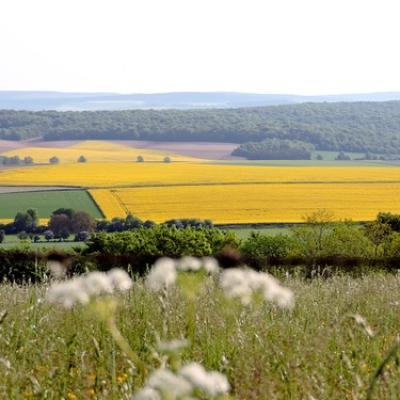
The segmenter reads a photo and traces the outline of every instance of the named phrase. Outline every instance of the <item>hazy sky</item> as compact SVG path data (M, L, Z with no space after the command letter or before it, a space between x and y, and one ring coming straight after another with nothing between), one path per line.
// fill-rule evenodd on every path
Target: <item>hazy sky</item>
M273 93L318 94L378 91L400 91L400 0L390 0L0 0L0 90L38 90L144 92L187 91L232 91Z

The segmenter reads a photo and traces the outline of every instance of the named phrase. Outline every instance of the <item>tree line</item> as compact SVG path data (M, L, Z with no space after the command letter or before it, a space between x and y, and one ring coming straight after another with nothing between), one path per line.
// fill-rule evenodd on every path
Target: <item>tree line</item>
M87 241L94 232L104 232L109 233L131 231L140 228L152 228L158 224L150 220L143 221L130 213L124 218L116 217L111 220L95 220L89 213L69 208L60 208L52 212L47 224L41 226L38 214L36 209L29 209L23 212L18 212L12 223L0 224L0 243L4 241L6 235L17 235L22 240L30 239L35 242L40 241L42 235L46 241L57 240L62 241L68 239L72 236L74 241ZM182 228L192 227L193 228L210 228L214 226L211 220L185 219L170 219L161 224L169 227Z
M46 111L37 112L4 110L0 112L0 138L14 140L40 137L50 140L110 139L231 142L235 143L260 142L269 139L300 141L310 144L318 150L357 152L396 155L400 154L400 101L385 102L321 103L312 103L236 109L182 110L145 110L68 112Z
M360 273L374 269L398 271L400 263L400 215L380 213L375 220L361 225L348 221L334 222L329 213L322 211L311 213L303 225L292 226L289 233L274 235L253 232L251 236L241 240L234 231L221 229L195 220L183 225L174 220L167 224L141 224L132 216L127 217L127 221L119 221L127 230L108 231L100 230L92 232L85 247L63 251L33 249L28 247L0 248L0 279L20 282L45 280L48 271L46 265L48 260L56 260L65 264L70 273L98 270L107 270L114 267L127 268L131 273L144 274L150 265L161 256L180 257L189 255L198 256L212 256L217 258L221 266L225 268L245 264L259 270L280 268L310 277L320 274L327 276L331 273L338 270L348 273ZM74 226L78 221L72 217L68 217L69 209L56 212L54 220L60 222L60 226L82 229L82 225ZM30 215L30 221L35 220L34 216Z

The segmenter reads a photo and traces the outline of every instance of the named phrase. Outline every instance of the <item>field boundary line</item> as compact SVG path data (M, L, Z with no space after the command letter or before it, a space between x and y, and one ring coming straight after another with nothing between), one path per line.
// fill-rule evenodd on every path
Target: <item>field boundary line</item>
M374 184L378 185L387 184L400 184L400 180L388 180L386 181L274 181L234 182L215 182L183 183L150 184L135 184L112 186L99 186L87 187L83 189L104 189L115 190L133 188L131 189L150 188L175 187L185 187L208 186L224 186L259 185L313 185L343 184L347 185L358 184L363 185Z
M96 207L103 218L106 218L106 216L105 214L98 203L97 202L94 197L90 191L91 190L86 189L85 191Z

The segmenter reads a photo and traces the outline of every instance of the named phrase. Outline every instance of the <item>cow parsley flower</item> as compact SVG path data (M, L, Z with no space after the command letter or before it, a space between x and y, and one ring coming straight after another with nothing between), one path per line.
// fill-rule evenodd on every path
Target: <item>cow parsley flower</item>
M133 283L128 273L125 271L121 269L114 268L107 273L107 275L114 289L122 292L131 289Z
M221 275L220 286L228 297L236 298L246 305L251 302L255 294L261 294L266 301L274 302L279 306L283 308L288 308L292 307L294 300L293 292L289 289L283 286L273 277L267 273L258 272L251 270L235 268L225 270Z
M216 259L212 257L203 257L201 260L203 267L206 272L210 274L214 274L218 273L220 269L219 266L219 265Z
M365 318L362 316L358 314L354 314L353 317L356 323L361 326L361 327L367 335L367 336L372 337L374 336L374 333L372 329Z
M181 397L189 395L192 392L193 388L190 382L189 382L184 378L175 374L171 371L165 368L161 368L152 373L149 378L147 382L146 386L156 390L162 394L166 394L171 399L178 399Z
M107 274L103 272L94 271L87 274L86 276L82 277L82 281L86 291L89 296L96 296L106 294L111 294L113 291L113 287L111 281L107 275Z
M154 265L147 276L145 283L147 288L153 291L160 291L166 289L175 284L177 277L177 273L175 263L175 261L169 258L160 258Z
M230 386L226 377L221 373L214 371L206 371L203 366L197 363L190 363L181 368L177 373L165 368L161 368L153 372L148 379L144 388L140 390L133 396L132 400L153 400L166 399L171 400L184 399L194 399L193 395L197 389L207 396L211 398L228 393L230 390Z
M125 271L117 269L113 269L109 273L105 273L96 271L88 273L88 274L65 281L56 283L51 286L47 293L47 300L52 303L60 304L66 308L70 308L77 304L87 304L93 297L112 294L115 290L124 291L128 290L132 285L132 281Z
M49 302L59 304L66 308L70 308L77 304L86 304L90 301L90 297L86 291L81 278L75 278L68 281L54 284L50 287L47 293L47 298Z
M181 259L177 261L176 268L179 271L186 272L191 271L196 272L200 270L201 269L203 265L200 259L195 257L187 256L181 258Z
M196 388L201 390L207 394L212 397L228 393L230 389L229 383L225 375L215 371L208 372L202 365L193 362L182 367L178 374L187 380Z

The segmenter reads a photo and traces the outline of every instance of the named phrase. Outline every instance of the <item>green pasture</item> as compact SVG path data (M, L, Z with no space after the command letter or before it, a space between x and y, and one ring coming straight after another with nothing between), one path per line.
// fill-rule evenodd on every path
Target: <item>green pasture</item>
M71 208L75 210L83 211L87 212L95 218L102 218L102 214L88 193L84 190L68 190L52 191L31 192L6 193L0 194L0 219L13 219L18 212L26 210L30 208L36 209L40 218L49 218L53 211L59 208Z
M38 242L33 242L29 239L25 240L20 240L17 235L6 235L4 241L0 244L0 248L8 249L22 246L25 247L29 247L35 249L43 249L41 248L50 249L64 249L76 247L81 247L85 246L85 242L76 242L73 240L75 236L71 235L67 240L62 241L54 240L50 241L46 241L43 236L39 235L41 240Z

